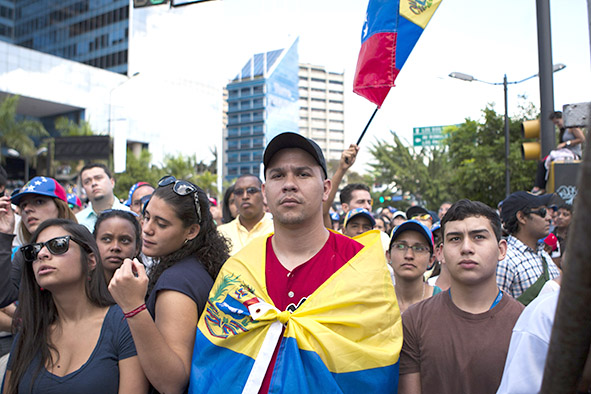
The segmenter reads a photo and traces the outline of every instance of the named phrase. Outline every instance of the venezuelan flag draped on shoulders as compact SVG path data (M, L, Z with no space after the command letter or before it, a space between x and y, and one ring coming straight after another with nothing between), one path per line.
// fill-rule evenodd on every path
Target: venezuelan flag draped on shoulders
M365 392L396 393L398 384L398 362L402 341L401 319L392 284L386 265L379 232L371 231L354 239L364 245L363 249L335 273L313 293L293 313L277 310L268 294L265 279L266 236L254 240L225 263L212 289L206 308L198 324L191 371L189 393L257 393L279 339L283 336L270 384L269 393L354 393Z

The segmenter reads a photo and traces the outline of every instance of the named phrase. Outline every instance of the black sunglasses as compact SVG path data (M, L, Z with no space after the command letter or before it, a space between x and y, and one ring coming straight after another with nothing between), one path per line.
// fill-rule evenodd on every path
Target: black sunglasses
M529 214L534 214L539 216L543 218L545 218L547 214L547 209L545 208L541 208L537 210L530 210L526 213Z
M173 176L169 175L169 176L162 177L158 183L158 187L164 187L170 185L174 183L173 190L177 195L182 196L193 194L195 208L198 219L198 223L201 223L202 219L197 190L197 187L189 182L184 180L178 180Z
M87 253L92 253L92 251L88 245L70 235L57 237L44 242L29 244L20 248L22 254L26 262L32 262L37 260L38 254L42 249L45 246L52 255L61 255L65 253L69 250L69 241L72 240L82 247Z

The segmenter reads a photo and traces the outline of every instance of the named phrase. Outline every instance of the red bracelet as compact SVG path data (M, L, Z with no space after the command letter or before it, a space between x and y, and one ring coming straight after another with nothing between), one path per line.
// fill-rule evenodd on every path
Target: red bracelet
M130 312L124 313L124 318L127 319L134 317L136 315L147 308L145 303L143 304Z

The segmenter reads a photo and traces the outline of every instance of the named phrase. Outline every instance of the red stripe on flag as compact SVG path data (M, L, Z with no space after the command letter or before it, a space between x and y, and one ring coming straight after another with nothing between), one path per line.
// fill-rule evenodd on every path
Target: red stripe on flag
M399 72L395 67L395 56L397 33L378 33L367 39L361 47L355 74L353 91L380 107L385 99L391 87L395 86L394 82Z

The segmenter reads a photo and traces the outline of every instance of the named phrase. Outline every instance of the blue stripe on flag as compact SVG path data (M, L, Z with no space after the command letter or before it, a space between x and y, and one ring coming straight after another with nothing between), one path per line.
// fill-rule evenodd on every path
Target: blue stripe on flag
M396 44L396 52L395 65L396 69L401 70L406 61L421 35L424 29L403 17L399 17L398 34L398 38Z
M366 20L362 32L362 44L371 36L377 33L393 33L397 31L398 16L399 10L399 0L373 0L369 2L366 16Z
M315 352L298 349L295 338L284 338L281 347L270 386L270 392L282 392L281 388L290 392L317 394L332 393L397 393L398 381L398 363L384 367L346 373L331 373L324 364L319 356Z
M247 381L250 371L254 363L253 359L247 356L213 344L198 330L197 333L193 353L199 352L201 357L193 357L190 376L189 393L199 394L206 393L215 393L226 394L241 393L243 388L243 384ZM207 363L202 366L199 361ZM213 364L217 368L211 368Z

